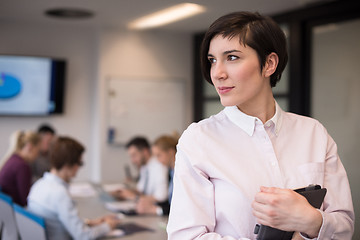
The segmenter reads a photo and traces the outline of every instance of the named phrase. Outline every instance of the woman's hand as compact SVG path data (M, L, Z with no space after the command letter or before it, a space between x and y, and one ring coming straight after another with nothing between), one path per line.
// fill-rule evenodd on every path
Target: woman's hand
M156 214L156 208L157 208L155 200L151 197L143 196L141 197L140 197L137 203L136 208L137 213L142 214Z
M283 189L271 187L261 187L260 192L256 194L255 199L252 205L253 209L253 213L259 223L268 226L286 231L296 231L307 234L309 237L313 238L317 236L322 224L322 217L321 213L309 204L305 197L304 197L290 189Z
M134 191L129 189L120 189L109 193L112 195L112 196L120 200L135 200L138 194Z
M293 235L291 240L303 240L303 236L302 238L299 232L295 232Z

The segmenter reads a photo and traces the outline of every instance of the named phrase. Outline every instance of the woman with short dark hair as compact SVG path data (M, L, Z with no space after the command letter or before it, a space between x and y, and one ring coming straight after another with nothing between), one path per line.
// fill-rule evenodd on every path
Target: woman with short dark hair
M50 156L51 168L50 172L46 172L43 177L36 182L32 187L28 199L28 210L44 218L46 223L47 240L64 240L71 239L84 240L95 239L105 235L119 224L119 220L115 217L110 215L105 217L85 222L78 217L78 212L74 203L68 191L70 180L75 177L79 169L83 164L82 159L82 155L85 149L81 144L72 138L64 137L59 137L50 145Z
M256 239L254 228L257 223L290 232L296 232L292 239L351 239L354 228L354 213L349 185L346 173L337 153L336 145L323 126L316 120L283 111L276 102L271 91L279 80L287 62L286 39L280 27L271 19L257 13L237 12L219 18L211 25L204 38L201 50L201 59L203 74L206 80L213 84L225 109L219 113L198 123L191 124L181 137L177 149L174 179L174 189L167 232L170 240L199 239L215 240ZM321 209L314 209L305 198L291 189L308 186L310 184L319 184L328 191Z

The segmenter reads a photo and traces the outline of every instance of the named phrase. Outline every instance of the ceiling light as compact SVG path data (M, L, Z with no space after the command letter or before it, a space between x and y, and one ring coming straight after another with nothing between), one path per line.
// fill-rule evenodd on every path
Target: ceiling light
M140 18L130 23L128 26L131 29L141 29L158 27L164 25L187 18L194 15L201 13L205 11L205 7L201 6L197 4L187 3L183 3L154 13Z
M90 11L82 9L66 8L54 8L56 9L51 9L46 11L45 13L47 16L59 18L76 19L81 19L90 18L94 16L94 13Z

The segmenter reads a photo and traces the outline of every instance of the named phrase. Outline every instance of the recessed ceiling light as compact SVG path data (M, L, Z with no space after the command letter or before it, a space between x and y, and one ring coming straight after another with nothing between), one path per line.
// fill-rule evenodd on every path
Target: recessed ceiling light
M141 29L158 27L164 25L187 18L194 15L199 14L205 11L205 7L197 4L189 3L183 3L154 13L140 18L128 24L129 29Z
M52 17L70 19L83 19L90 18L94 16L94 13L88 10L81 9L67 8L56 8L54 9L50 9L45 12L46 15Z

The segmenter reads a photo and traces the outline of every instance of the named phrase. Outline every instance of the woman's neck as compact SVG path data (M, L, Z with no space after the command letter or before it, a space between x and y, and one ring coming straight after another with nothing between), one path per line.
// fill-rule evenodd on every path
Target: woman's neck
M259 118L263 123L265 123L275 115L276 108L275 105L275 101L272 93L270 89L270 92L265 95L262 95L262 97L253 101L248 102L248 103L237 106L239 110L248 115Z
M30 163L30 160L28 159L27 154L24 150L21 150L14 153L17 154L19 156L21 156L19 157L25 161L25 162Z

